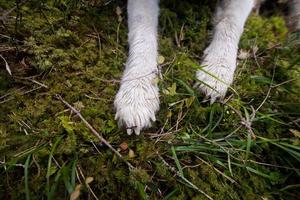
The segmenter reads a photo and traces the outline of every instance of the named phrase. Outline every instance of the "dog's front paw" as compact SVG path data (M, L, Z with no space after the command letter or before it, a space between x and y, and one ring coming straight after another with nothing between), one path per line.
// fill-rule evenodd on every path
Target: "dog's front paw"
M235 63L226 62L226 58L223 62L219 62L213 61L209 62L207 61L202 63L203 69L204 70L198 70L196 74L196 79L197 77L198 81L196 84L196 88L198 88L200 92L204 93L208 99L209 97L212 104L217 99L221 99L225 97L228 88L232 82L233 80L235 66L231 66L231 65L235 65Z
M114 104L116 111L115 119L118 120L119 126L124 126L127 130L128 135L131 135L133 131L137 135L139 135L141 130L145 128L150 127L152 122L156 120L155 115L159 108L159 92L157 84L155 80L155 76L151 75L152 76L148 76L131 80L124 78L121 83L121 86L117 94L115 99Z

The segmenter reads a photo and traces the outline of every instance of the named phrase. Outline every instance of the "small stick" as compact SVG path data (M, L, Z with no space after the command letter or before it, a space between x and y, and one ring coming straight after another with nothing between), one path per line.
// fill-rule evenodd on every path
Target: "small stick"
M90 191L93 196L96 200L99 200L96 195L93 191L91 187L90 187L88 183L86 183L85 179L86 181L86 178L83 173L80 167L81 166L77 166L77 170L76 171L78 170L84 181L86 186Z
M19 167L23 167L24 168L25 167L24 164L20 164L16 163L18 164L10 164L10 165ZM7 162L3 161L0 161L0 165L3 165L6 171L6 165L9 165L5 163Z
M10 76L11 74L12 76L11 70L7 62L4 57L0 54L0 57L4 60L6 69Z
M239 117L241 121L241 124L245 126L248 131L251 135L254 140L256 139L256 136L253 130L252 129L252 123L254 119L256 114L256 110L251 106L252 110L251 119L247 119L242 116L241 112L234 108L234 107L227 103L221 102L226 105L234 111Z
M166 166L173 172L175 173L175 175L179 177L188 184L194 189L200 192L201 193L210 200L213 200L213 198L211 197L206 193L202 190L187 179L178 172L175 168L171 166L164 160L162 156L157 153L158 156L164 164Z
M273 87L272 88L273 85L275 73L275 67L274 65L272 79L271 80L270 87L269 88L266 96L260 105L256 108L255 112L256 112L262 107L269 97L270 95L270 93Z
M48 86L42 83L37 81L32 78L28 77L25 78L21 77L14 77L18 79L26 80L30 81L44 88L48 89Z
M5 22L8 16L20 6L21 6L27 2L29 0L24 0L20 2L19 5L15 6L2 14L2 16L0 16L0 20L4 22Z
M94 31L96 32L98 41L99 56L100 58L102 54L102 47L100 35L95 26L93 24Z
M236 181L230 177L228 176L227 175L216 168L211 164L207 162L201 158L197 156L195 157L197 158L202 162L212 168L218 173L220 174L227 179L232 183L236 183Z
M95 136L103 143L109 148L122 160L127 164L130 169L134 169L135 168L132 164L125 160L121 154L106 140L101 136L100 135L86 120L81 114L81 113L72 106L61 97L60 95L56 94L55 97L63 103L77 115L84 123L90 130L93 134Z

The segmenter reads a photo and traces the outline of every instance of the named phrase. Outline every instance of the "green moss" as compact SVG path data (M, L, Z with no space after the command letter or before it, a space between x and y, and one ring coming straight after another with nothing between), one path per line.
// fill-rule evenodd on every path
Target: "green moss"
M72 181L72 171L77 172L81 182L85 181L79 172L79 168L85 177L93 177L94 181L88 184L100 199L206 199L203 195L193 189L164 164L157 154L162 156L170 166L177 170L182 166L183 176L215 199L258 199L262 197L270 199L293 199L297 193L296 188L287 191L279 190L283 187L296 184L297 175L294 171L270 166L295 167L297 163L293 155L272 143L259 139L261 137L272 139L282 139L285 143L299 145L298 139L291 133L291 129L298 130L294 123L300 112L298 91L300 87L297 57L300 48L296 44L298 36L287 36L287 30L282 17L274 16L269 17L250 16L240 43L240 48L249 52L250 57L240 61L233 87L237 92L229 91L228 96L234 94L227 102L246 118L251 116L252 107L257 108L267 95L275 68L273 83L278 84L291 80L284 84L272 88L269 97L257 113L252 125L253 130L258 138L249 142L248 131L241 123L240 117L229 106L218 103L211 105L202 101L203 97L193 87L195 74L203 51L207 45L212 31L211 23L212 11L215 2L206 0L200 4L195 0L184 1L174 0L161 1L159 38L160 42L160 53L165 59L162 70L163 79L159 83L161 91L161 108L153 127L140 137L130 137L118 128L114 118L113 101L124 66L127 53L127 35L126 6L124 1L109 1L94 1L43 1L26 3L20 10L22 17L16 21L9 21L0 29L3 34L15 37L22 42L1 39L5 45L11 47L16 46L19 51L3 53L13 71L14 77L9 77L4 69L0 70L0 160L7 164L0 164L0 199L22 199L26 192L24 188L24 169L14 164L24 164L27 156L31 154L32 160L29 166L29 186L32 199L45 199L47 195L46 188L48 171L50 170L49 183L55 199L69 199L69 193L80 183L77 177ZM80 119L55 98L54 94L61 94L63 98L79 110L86 120L122 154L124 158L137 167L131 172L126 165L104 145L99 142ZM86 199L91 196L89 189L83 186L80 198ZM117 6L121 7L123 20L119 23L115 10ZM14 2L0 2L0 6L6 9L11 8ZM247 155L253 161L272 165L264 166L244 160ZM221 172L234 179L235 185L219 173ZM118 146L123 142L127 143L128 149L123 150ZM62 138L57 147L50 153L58 138ZM222 147L228 148L231 154L229 158ZM212 166L200 162L199 157ZM172 145L175 150L176 158L171 150ZM135 154L129 157L129 149ZM251 56L255 49L256 57ZM47 163L50 156L52 164Z
M254 16L250 16L247 22L240 44L241 48L247 48L256 46L259 48L266 48L271 47L278 43L278 42L282 42L284 41L287 34L287 27L286 27L284 19L281 17L273 16L269 18L267 18L260 16L256 16L252 15Z

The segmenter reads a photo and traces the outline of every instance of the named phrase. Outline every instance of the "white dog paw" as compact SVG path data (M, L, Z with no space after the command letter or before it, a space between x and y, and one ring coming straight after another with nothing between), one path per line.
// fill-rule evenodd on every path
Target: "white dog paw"
M137 135L139 135L141 130L145 128L150 127L152 122L156 121L155 114L159 107L159 90L157 84L155 80L156 76L153 75L131 80L124 78L121 83L121 86L117 94L115 99L114 104L116 111L115 119L118 120L119 126L124 126L127 130L128 135L131 135L133 132Z
M199 89L199 91L205 94L207 99L208 98L209 98L211 103L215 103L216 99L221 99L225 97L228 88L232 82L233 80L234 70L235 68L235 63L223 62L207 62L207 61L202 63L203 69L204 70L198 70L196 74L196 79L197 77L198 81L195 86Z

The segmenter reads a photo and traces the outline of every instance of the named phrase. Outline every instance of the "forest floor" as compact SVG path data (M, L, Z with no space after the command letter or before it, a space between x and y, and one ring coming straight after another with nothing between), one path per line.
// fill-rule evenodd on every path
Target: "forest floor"
M14 8L6 17L0 17L0 199L77 199L102 199L240 199L299 199L300 191L300 69L300 33L288 33L282 10L273 6L259 15L251 14L239 45L238 66L235 75L235 80L224 101L210 105L193 87L195 70L200 69L201 56L212 35L212 15L215 1L203 0L200 6L196 0L183 1L167 0L161 2L159 37L160 63L162 77L159 81L161 107L152 128L144 131L140 136L128 136L123 129L119 129L114 118L113 100L118 88L127 55L127 25L125 1L83 0L28 0L16 7L15 1L0 1L0 11L4 13ZM85 123L59 99L57 94L77 110L112 147L108 147L93 135ZM123 158L112 152L112 148L116 149Z

